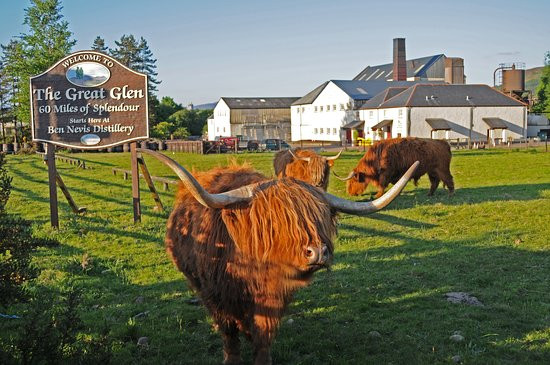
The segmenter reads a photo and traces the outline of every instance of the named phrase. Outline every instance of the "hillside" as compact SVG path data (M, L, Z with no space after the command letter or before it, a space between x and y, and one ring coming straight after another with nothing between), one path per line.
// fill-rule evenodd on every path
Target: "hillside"
M539 82L544 66L540 66L542 67L537 67L529 69L526 70L525 77L525 86L527 90L531 90L534 93Z

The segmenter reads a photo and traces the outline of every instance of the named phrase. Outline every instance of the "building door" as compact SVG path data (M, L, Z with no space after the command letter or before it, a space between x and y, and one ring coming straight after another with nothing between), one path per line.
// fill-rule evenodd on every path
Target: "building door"
M386 139L390 139L392 138L391 125L386 127L387 128L386 131Z

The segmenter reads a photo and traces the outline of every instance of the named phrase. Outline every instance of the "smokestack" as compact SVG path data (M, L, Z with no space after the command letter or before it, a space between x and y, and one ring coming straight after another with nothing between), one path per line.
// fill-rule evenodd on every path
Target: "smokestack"
M393 81L406 81L407 79L406 59L405 44L405 38L393 38Z

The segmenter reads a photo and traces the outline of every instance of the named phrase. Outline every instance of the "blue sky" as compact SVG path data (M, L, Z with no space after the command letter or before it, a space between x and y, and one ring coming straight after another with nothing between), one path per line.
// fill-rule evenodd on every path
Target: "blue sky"
M217 101L220 96L302 96L328 79L351 79L368 65L388 63L392 61L392 38L406 37L407 59L443 53L448 56L464 58L467 82L492 84L494 69L502 62L524 62L527 68L542 66L545 52L550 50L550 0L447 1L360 1L350 0L330 1L320 0L238 1L213 1L140 0L128 1L100 0L64 0L62 12L78 42L74 50L88 49L97 35L103 36L110 47L125 33L144 37L158 60L159 96L171 95L177 102L198 104ZM31 4L26 0L0 0L0 43L6 44L11 37L27 30L23 25L24 9Z

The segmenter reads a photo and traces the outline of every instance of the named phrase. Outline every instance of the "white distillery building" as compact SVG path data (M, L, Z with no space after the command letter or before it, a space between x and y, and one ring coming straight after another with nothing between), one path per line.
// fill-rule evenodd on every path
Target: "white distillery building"
M482 142L496 143L525 137L527 132L527 105L495 90L487 85L418 84L404 90L400 88L390 88L369 101L360 110L361 125L355 126L364 130L365 137L374 140L407 136L443 139L469 139L474 142Z
M215 106L212 117L208 119L208 140L214 140L218 137L242 136L248 139L252 139L261 140L267 138L277 138L286 140L290 140L291 136L291 128L290 107L292 103L296 101L299 97L222 97Z
M384 80L370 81L338 80L331 80L324 83L293 103L291 107L291 141L298 141L306 140L313 141L344 142L350 139L343 127L350 124L359 122L359 109L364 103L392 85L397 86L411 86L417 82L407 81L388 81Z

